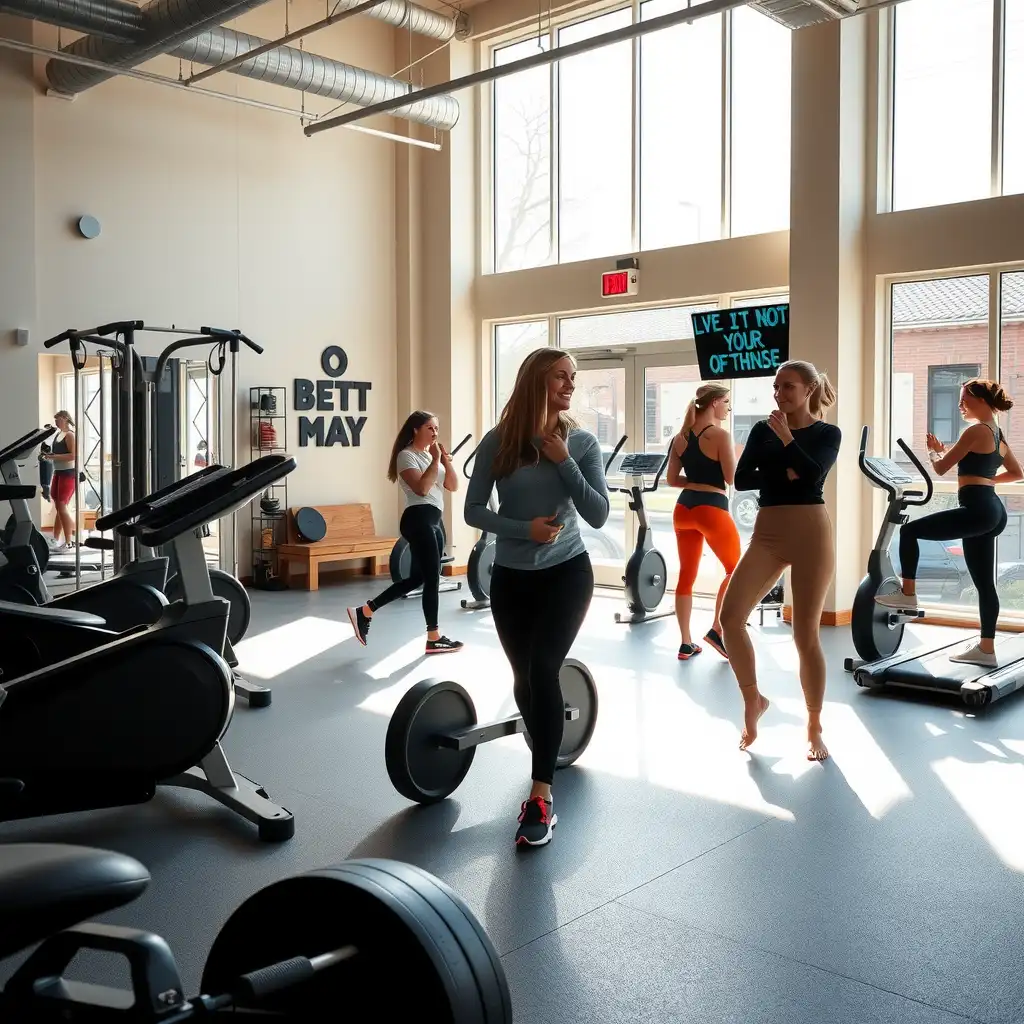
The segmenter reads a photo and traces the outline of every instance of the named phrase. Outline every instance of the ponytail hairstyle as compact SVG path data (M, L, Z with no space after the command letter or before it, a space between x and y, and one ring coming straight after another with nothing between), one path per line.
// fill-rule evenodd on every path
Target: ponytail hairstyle
M975 378L964 384L965 393L976 399L983 401L992 409L996 411L1009 411L1013 406L1013 401L1000 383L994 380Z
M68 411L64 410L58 410L54 415L54 419L60 418L64 418L70 428L75 428L76 424Z
M694 398L688 404L680 432L681 437L685 440L693 426L698 412L705 411L716 401L729 395L730 390L718 382L712 382L700 386L697 390Z
M819 419L823 419L825 415L825 410L834 405L837 400L837 394L826 374L818 371L812 363L802 360L791 360L784 363L779 367L779 371L790 370L796 373L811 391L809 405L809 409L812 415Z
M435 417L434 413L423 410L416 410L409 415L397 434L391 453L387 474L388 480L394 483L398 478L397 465L397 460L399 453L411 444L418 429Z

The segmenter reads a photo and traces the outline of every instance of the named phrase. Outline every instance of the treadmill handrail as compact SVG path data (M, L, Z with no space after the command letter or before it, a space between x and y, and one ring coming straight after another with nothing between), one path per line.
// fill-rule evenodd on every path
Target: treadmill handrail
M164 499L195 486L200 479L211 475L226 472L224 467L216 464L204 468L198 472L182 478L120 509L111 512L96 519L95 528L102 533L116 528L152 509Z
M32 431L0 450L0 465L23 458L54 434L57 428L49 425Z
M297 465L294 457L285 455L267 455L235 470L214 476L189 491L141 514L134 524L127 524L120 529L123 534L136 537L148 547L157 548L178 537L216 520L251 500L268 487L293 471Z

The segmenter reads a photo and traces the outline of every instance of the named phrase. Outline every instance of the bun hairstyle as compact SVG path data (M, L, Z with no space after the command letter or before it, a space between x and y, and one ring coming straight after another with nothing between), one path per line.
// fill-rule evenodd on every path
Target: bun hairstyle
M684 440L694 424L697 413L706 410L716 401L731 394L729 389L719 383L712 383L702 384L697 390L694 398L688 404L680 432Z
M802 360L791 360L784 363L779 367L779 371L790 370L798 374L803 382L811 390L809 409L812 414L819 419L824 418L825 410L835 404L838 396L826 374L818 371L812 363Z
M965 383L964 387L965 393L976 399L984 402L992 409L998 411L1009 411L1013 406L1013 401L999 382L992 380L975 378Z

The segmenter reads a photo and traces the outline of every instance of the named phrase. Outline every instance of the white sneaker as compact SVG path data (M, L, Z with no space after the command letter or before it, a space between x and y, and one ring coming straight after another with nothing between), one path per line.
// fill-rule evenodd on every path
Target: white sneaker
M899 610L918 611L917 594L910 596L904 595L901 591L884 595L878 595L874 598L875 603L887 608Z
M996 655L982 651L979 645L975 645L957 655L950 656L949 660L953 662L975 665L994 668L998 666Z

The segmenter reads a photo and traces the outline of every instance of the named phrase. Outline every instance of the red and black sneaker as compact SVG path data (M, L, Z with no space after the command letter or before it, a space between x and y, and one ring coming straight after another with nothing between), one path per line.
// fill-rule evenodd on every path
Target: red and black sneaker
M464 645L462 642L452 640L443 635L437 640L427 640L424 653L428 655L446 653L452 653L463 649Z
M704 635L704 640L724 658L728 659L728 656L725 645L724 640L718 632L712 628Z
M557 823L557 815L553 813L552 803L536 795L523 803L519 818L520 826L516 833L516 846L541 846L551 842L553 830Z
M678 653L678 660L688 660L693 657L702 652L702 648L699 645L691 643L684 643L680 645Z

